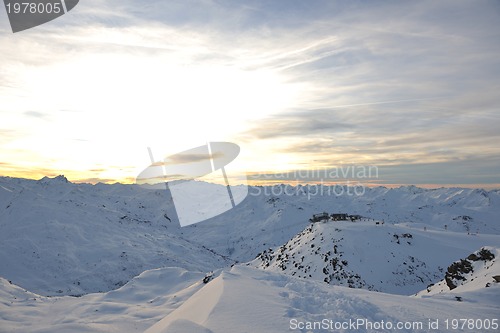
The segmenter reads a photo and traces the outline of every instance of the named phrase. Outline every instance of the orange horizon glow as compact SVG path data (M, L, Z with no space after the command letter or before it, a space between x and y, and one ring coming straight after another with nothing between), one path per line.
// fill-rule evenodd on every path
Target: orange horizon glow
M201 5L211 13L209 21L185 14L189 6L177 5L152 20L141 18L145 12L139 3L120 6L112 16L107 10L98 14L87 7L79 7L70 23L59 21L16 34L8 30L1 31L0 126L1 175L34 179L63 174L74 182L134 184L137 177L151 162L211 142L231 142L241 147L240 155L231 164L241 175L248 171L249 184L314 184L324 180L324 184L343 184L349 179L369 187L378 186L395 187L413 183L425 188L448 186L470 188L499 188L500 178L499 118L498 76L495 72L500 45L492 27L498 25L493 6L457 5L451 17L446 6L422 4L420 11L407 10L406 6L389 3L376 7L353 4L354 11L365 19L353 21L351 15L323 2L306 13L299 7L289 6L305 17L292 24L278 7L255 3L256 11L239 4L223 5L210 1ZM381 177L346 176L284 175L279 172L343 167L350 165L380 166ZM273 16L271 25L260 16L260 9ZM173 20L171 10L180 13L183 20ZM393 20L394 13L400 13L405 20ZM462 14L473 27L463 25ZM208 175L203 180L221 182ZM418 58L413 51L413 45L418 45ZM124 21L116 25L115 15ZM390 30L382 22L391 21ZM438 21L437 9L444 15ZM329 14L336 20L324 20Z
M248 179L246 185L255 186L269 186L286 185L293 186L304 185L316 186L320 185L327 186L333 186L337 185L344 186L361 186L369 188L382 187L391 188L395 188L407 186L414 186L425 189L450 188L483 189L486 190L493 190L500 189L500 183L452 184L425 183L421 184L397 183L384 182L383 179L379 179L368 181L347 180L331 181L305 181L291 180L287 181L278 179L261 181ZM68 172L56 172L28 174L21 172L12 172L0 175L3 177L7 177L34 180L39 180L45 177L52 178L61 175L65 176L71 183L78 184L90 184L94 185L99 183L108 184L114 184L116 183L130 185L136 184L136 177L129 177L110 179L95 177L78 177L75 172ZM221 181L210 179L200 179L203 181L224 185ZM234 180L230 182L233 185L239 185L242 183Z

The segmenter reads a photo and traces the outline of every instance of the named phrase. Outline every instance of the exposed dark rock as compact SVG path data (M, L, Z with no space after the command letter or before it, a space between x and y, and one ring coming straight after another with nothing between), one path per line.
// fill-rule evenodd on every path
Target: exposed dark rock
M461 280L463 281L467 279L463 275L473 272L473 268L471 262L462 258L460 261L456 262L449 266L445 275L445 280L448 287L452 290L457 287L456 280Z
M468 274L473 272L473 268L472 263L479 261L490 261L495 258L494 254L486 248L482 248L482 249L471 254L465 259L455 262L449 266L445 275L445 280L448 287L452 290L456 288L459 281L464 281L468 279L464 275Z
M479 257L475 254L474 253L470 254L467 258L469 260L475 261L479 260Z
M211 273L207 273L203 279L203 283L207 284L207 283L211 281L213 277L213 272L209 272Z
M485 261L490 261L494 259L495 258L494 254L490 251L484 248L483 248L479 251L478 256L479 254L479 259Z

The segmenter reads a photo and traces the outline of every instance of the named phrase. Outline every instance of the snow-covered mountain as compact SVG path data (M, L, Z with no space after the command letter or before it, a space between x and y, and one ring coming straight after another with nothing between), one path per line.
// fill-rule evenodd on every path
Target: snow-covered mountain
M0 181L0 275L29 290L44 295L76 295L115 289L146 270L166 266L178 267L205 272L224 267L234 262L249 262L260 252L283 245L306 228L312 214L320 212L346 212L385 221L384 229L367 225L367 232L378 232L382 238L380 246L387 246L397 253L405 246L411 250L429 238L437 240L446 226L448 234L466 238L453 240L458 245L445 249L451 256L444 256L440 265L446 265L481 246L494 244L473 241L489 234L500 234L500 226L496 217L500 215L500 192L468 189L447 189L425 190L411 186L396 189L368 188L362 196L338 195L341 191L332 187L297 186L251 187L247 198L234 209L201 223L182 228L171 217L175 207L163 190L147 190L136 185L74 184L60 176L37 181L4 177ZM393 235L406 233L402 223L413 230L416 238L411 248L407 243L395 244ZM433 279L439 273L434 265L421 277L426 281ZM407 255L398 254L397 266L406 261L413 265ZM381 290L391 290L374 280L369 284ZM328 242L338 238L334 228L329 234ZM399 268L391 265L391 272L400 272L404 267ZM356 234L356 230L345 229L343 233ZM425 225L429 232L421 233ZM350 258L351 267L356 262ZM470 243L475 246L460 245Z
M75 184L61 176L37 181L4 177L0 181L0 332L22 331L27 332L141 332L150 327L150 332L200 332L289 331L292 320L315 321L325 318L403 321L431 319L442 320L464 316L490 320L500 313L500 288L492 277L497 275L500 244L500 192L457 188L428 190L411 186L391 189L381 187L369 188L360 196L338 195L342 188L306 186L249 187L249 196L235 208L201 223L181 228L174 218L173 202L164 191L146 189L135 185ZM496 256L491 262L471 261L472 271L457 275L446 275L456 260L481 255L476 251L484 247ZM356 214L365 217L355 222L345 221L309 222L312 215L320 212ZM446 278L458 286L450 292ZM456 302L456 295L463 296L464 302ZM418 332L423 330L406 328L406 332ZM362 327L359 332L373 332ZM418 293L416 297L402 296Z
M333 284L398 294L409 295L424 289L428 285L441 279L449 263L483 245L500 245L500 235L472 235L427 227L415 226L411 223L397 224L382 224L378 221L362 220L356 222L344 221L332 221L312 223L289 241L280 247L263 251L250 265L266 270L270 270L302 278L309 278Z
M468 294L473 291L483 291L488 294L489 288L500 282L500 263L497 261L500 256L500 248L484 247L472 253L466 257L456 261L447 267L444 278L436 284L432 284L415 296L420 297L427 297L435 295L439 295L445 297L449 295L453 296L460 301L464 298L468 299Z
M81 295L86 293L107 291L118 288L134 277L146 270L166 266L205 271L231 264L231 260L210 250L193 240L183 238L180 229L167 219L162 209L167 203L161 192L145 191L133 186L117 184L109 186L105 185L70 184L62 177L37 181L11 179L1 184L0 194L0 275L29 290L44 295ZM178 232L168 232L171 228Z

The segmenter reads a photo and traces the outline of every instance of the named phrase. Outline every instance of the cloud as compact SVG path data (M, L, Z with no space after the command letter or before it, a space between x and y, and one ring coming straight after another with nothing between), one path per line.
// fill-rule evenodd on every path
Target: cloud
M24 115L35 118L42 119L46 118L48 115L48 114L36 111L27 111L23 113L25 114Z
M342 15L331 24L325 23L318 29L319 35L329 29L333 37L326 50L310 48L305 51L305 61L287 69L291 76L302 82L308 82L309 90L300 101L304 108L277 114L255 123L240 137L247 142L266 139L272 153L289 155L295 163L315 163L326 164L364 161L368 163L392 164L446 163L466 160L479 165L500 152L494 143L498 140L500 121L497 111L500 99L496 91L500 86L499 74L500 62L496 56L500 51L500 45L494 41L500 34L491 30L491 25L498 26L498 9L480 7L462 3L451 11L450 3L419 2L412 4L383 5ZM464 16L468 22L462 24ZM327 111L316 112L322 108Z
M500 171L500 158L488 156L489 157L476 157L458 161L454 161L433 163L400 164L392 166L383 166L379 167L380 179L382 183L390 183L395 184L399 183L406 184L467 184L498 184Z
M0 128L0 143L5 144L6 144L22 137L25 133L17 129L12 129Z
M88 178L77 178L70 180L73 183L87 183L91 184L104 183L112 184L117 182L117 180L116 179L108 178L102 178L90 177ZM132 183L134 179L123 179L122 182Z
M350 164L334 166L327 164L323 165L317 164L317 168L308 168L278 172L248 172L248 178L252 183L263 184L275 184L286 183L290 184L305 183L329 184L333 183L355 185L360 184L369 186L373 184L408 184L425 185L429 184L440 185L459 184L463 185L468 184L491 184L498 189L499 181L498 175L500 171L500 158L486 157L473 159L469 159L461 161L450 161L430 163L409 163L401 161L394 165L382 165Z
M17 132L25 117L54 119L47 132L61 131L60 135L74 135L89 142L99 142L108 138L127 144L142 137L135 134L139 123L149 129L148 133L170 134L176 129L203 136L212 128L226 140L240 141L259 158L260 168L267 169L267 162L282 154L306 168L314 164L361 162L403 166L399 169L411 173L410 165L436 165L466 161L478 166L485 165L500 152L495 145L499 137L500 43L499 6L493 2L481 4L451 1L387 2L345 1L246 1L242 4L227 0L173 1L90 0L81 3L66 16L19 35L6 30L0 31L0 97L14 104L1 103L0 113ZM77 109L83 111L77 115L62 116L50 110ZM187 106L179 112L167 103L177 99ZM255 84L243 85L255 73L264 73ZM48 77L57 77L65 86L48 84ZM35 129L30 135L42 138L47 130ZM238 81L225 71L243 73ZM68 130L76 123L90 130ZM236 116L248 118L242 126ZM167 142L182 142L164 137ZM196 108L204 105L204 114ZM272 79L275 84L263 86ZM256 99L259 103L248 107Z
M56 170L49 168L34 166L21 166L17 163L7 162L2 162L1 164L0 175L5 176L17 177L33 179L40 179L46 176L52 177L62 174Z
M341 116L337 111L333 110L304 110L293 112L284 113L256 121L251 125L255 126L242 135L242 137L248 136L251 140L258 139L260 140L274 138L299 137L303 138L311 136L324 135L325 132L336 133L348 131L352 131L357 125L344 121Z

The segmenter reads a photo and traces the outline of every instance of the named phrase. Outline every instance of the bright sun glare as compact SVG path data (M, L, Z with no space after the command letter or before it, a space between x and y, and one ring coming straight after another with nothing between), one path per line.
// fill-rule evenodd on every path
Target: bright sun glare
M161 54L107 53L94 53L90 52L34 68L28 67L18 68L18 79L24 87L25 95L11 101L13 109L23 110L36 109L49 115L42 127L37 121L26 124L32 134L11 147L20 148L27 145L36 150L45 158L44 167L56 169L71 169L83 174L95 169L93 177L119 179L134 177L148 161L145 147L154 147L157 158L203 144L208 141L227 140L248 128L248 123L296 105L300 89L299 85L287 82L287 78L273 70L249 70L237 67L203 63L186 65L184 58L172 60L170 56ZM112 166L129 166L121 169ZM26 156L22 159L26 161L30 158ZM46 165L48 159L52 165ZM100 166L111 166L106 169Z

